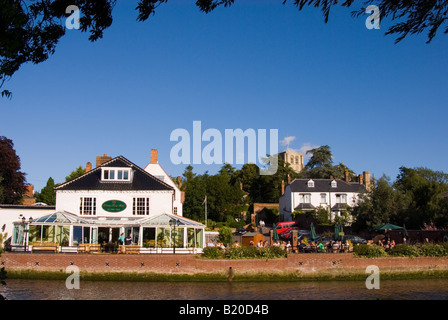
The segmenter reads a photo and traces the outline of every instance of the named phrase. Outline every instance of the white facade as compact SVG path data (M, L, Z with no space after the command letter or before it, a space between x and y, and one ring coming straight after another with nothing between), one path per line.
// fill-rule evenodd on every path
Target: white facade
M279 198L279 214L284 216L284 221L291 221L292 217L291 213L298 210L307 211L317 209L320 207L326 209L330 212L330 219L333 221L336 217L341 215L341 213L346 206L353 207L357 205L361 193L365 191L365 187L357 183L348 183L341 180L319 179L296 179L290 185L286 186L284 194Z
M0 232L7 235L8 238L12 236L14 227L13 222L20 220L25 217L26 221L29 221L29 218L35 219L53 212L55 211L55 206L37 206L33 205L29 206L17 205L0 205Z
M172 212L177 215L183 216L183 200L181 191L168 174L164 170L159 163L150 163L143 169L161 181L171 186L174 190L173 210Z
M143 216L154 216L166 213L173 213L173 191L130 191L80 190L57 190L56 195L56 211L65 211L82 216L87 215L92 215L100 217L120 217ZM109 212L103 209L103 204L109 201L115 201L123 202L126 206L124 210L117 212ZM86 202L86 199L92 199L92 208L94 204L96 209L89 214L82 206L82 202ZM141 213L136 212L138 199L144 199L145 203L143 204Z

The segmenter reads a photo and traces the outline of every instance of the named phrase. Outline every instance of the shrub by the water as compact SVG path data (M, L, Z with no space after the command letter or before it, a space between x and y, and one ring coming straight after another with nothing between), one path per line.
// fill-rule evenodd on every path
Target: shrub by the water
M212 259L220 259L224 258L224 256L222 250L218 248L214 247L205 247L203 250L202 257Z
M387 256L387 254L384 249L383 247L374 245L375 246L371 246L366 244L359 244L354 247L354 254L357 256L362 257L366 257L370 258L375 257L380 257Z
M419 252L421 256L436 257L443 257L448 255L448 246L439 244L425 243L427 244L422 244L418 246Z
M390 249L388 253L391 256L414 257L417 257L421 255L418 246L413 245L399 244Z
M202 258L213 259L262 259L269 259L282 258L286 257L286 251L279 247L267 247L263 248L249 247L241 247L231 248L224 250L218 248L210 247L206 247L203 251Z

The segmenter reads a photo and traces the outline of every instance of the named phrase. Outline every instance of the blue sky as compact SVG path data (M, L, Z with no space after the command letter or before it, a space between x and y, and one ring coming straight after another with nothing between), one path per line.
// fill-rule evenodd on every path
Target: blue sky
M426 44L426 34L408 37L399 44L394 44L395 37L383 35L391 23L386 19L379 30L369 30L364 26L367 15L352 19L350 9L338 8L331 13L329 24L325 24L320 9L306 8L300 12L292 4L282 5L281 1L239 0L229 8L219 8L208 15L200 12L193 1L170 0L158 8L155 15L145 22L137 22L136 1L118 1L114 11L114 24L104 32L104 38L94 43L88 41L88 34L69 29L59 44L54 55L39 65L26 64L4 86L14 93L11 100L0 99L1 115L0 134L13 140L28 182L39 191L50 177L61 183L71 171L105 153L114 157L122 155L143 168L149 162L151 148L159 149L159 161L171 176L181 175L187 165L173 165L170 160L170 151L176 143L169 140L171 132L180 127L192 132L193 120L201 121L203 130L214 127L224 133L224 129L278 129L279 139L294 136L289 148L304 150L306 146L330 145L336 164L342 162L357 173L370 170L377 178L384 174L394 180L401 166L413 167L422 166L435 170L448 171L446 140L447 97L448 45L447 36L440 32L430 44ZM220 166L196 165L194 171L215 173Z

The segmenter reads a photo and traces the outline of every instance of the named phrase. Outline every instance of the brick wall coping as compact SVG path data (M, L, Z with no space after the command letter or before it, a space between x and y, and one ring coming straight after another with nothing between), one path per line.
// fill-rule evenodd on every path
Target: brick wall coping
M0 257L0 267L5 267L6 271L23 270L59 272L72 265L78 266L81 272L96 273L120 272L129 273L188 274L216 274L228 272L230 267L236 272L249 274L254 273L268 274L285 273L297 273L309 275L317 275L325 273L337 274L348 273L364 273L367 266L374 265L379 267L382 272L415 272L431 270L437 270L448 271L448 257L419 257L415 258L399 257L361 258L355 257L350 253L321 253L289 254L287 258L275 259L241 259L237 260L215 259L201 259L193 255L183 254L141 254L137 255L56 253L17 253L5 252Z

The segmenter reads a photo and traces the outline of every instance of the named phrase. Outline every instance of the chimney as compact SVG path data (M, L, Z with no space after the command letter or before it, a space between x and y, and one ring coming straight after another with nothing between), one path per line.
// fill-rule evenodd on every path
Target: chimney
M179 176L178 175L177 180L179 189L181 189L182 185L182 178Z
M369 171L365 171L363 172L364 184L367 190L370 190L371 188L371 178L370 173Z
M287 175L288 183L289 185L291 183L291 179L290 174Z
M30 197L33 197L34 195L34 187L33 185L30 185L26 186L25 196L26 195Z
M107 154L102 155L104 156L97 156L96 159L96 167L98 167L105 163L106 162L113 159L111 158L113 157L107 156Z
M349 172L347 169L345 172L345 182L349 183L350 181L349 176Z
M359 181L358 179L359 183L360 184L364 184L363 179L363 175L361 174L360 173L358 177Z
M285 185L284 180L282 180L281 189L281 195L284 195L285 191Z
M157 149L151 149L151 163L154 164L158 163L158 153Z
M185 192L183 191L181 191L181 203L183 204L185 200Z
M86 170L85 171L86 173L91 171L92 169L92 163L91 162L87 162L86 165Z

